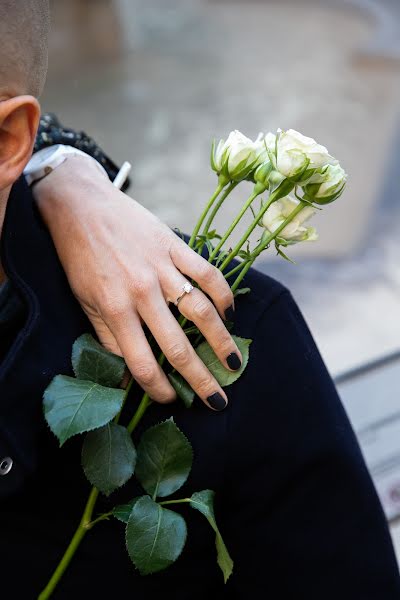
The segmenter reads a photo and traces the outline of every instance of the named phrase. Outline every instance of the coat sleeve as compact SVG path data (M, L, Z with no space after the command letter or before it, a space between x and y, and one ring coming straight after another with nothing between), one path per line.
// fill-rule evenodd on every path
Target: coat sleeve
M221 502L217 507L227 544L235 561L235 571L227 585L228 598L240 599L255 597L276 598L303 598L309 600L400 599L400 578L388 528L382 509L353 432L333 384L305 322L290 294L284 291L263 313L256 325L249 366L232 392L226 472L228 482Z

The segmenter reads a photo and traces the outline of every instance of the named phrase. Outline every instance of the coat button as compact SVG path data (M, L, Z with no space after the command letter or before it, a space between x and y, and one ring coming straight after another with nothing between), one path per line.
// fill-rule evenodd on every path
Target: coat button
M0 460L0 476L4 476L8 474L11 470L13 466L13 460L9 457L5 457L1 459Z

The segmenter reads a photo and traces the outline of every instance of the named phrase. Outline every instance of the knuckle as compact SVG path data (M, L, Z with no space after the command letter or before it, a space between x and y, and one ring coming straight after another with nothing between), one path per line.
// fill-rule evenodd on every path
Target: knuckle
M174 241L174 236L173 232L160 221L160 228L157 233L157 245L167 251L167 254L171 248Z
M158 370L156 366L150 363L144 362L136 365L133 374L135 378L140 383L146 386L149 386L155 383L158 374Z
M223 290L222 294L221 295L221 303L225 306L227 307L232 305L234 300L234 298L233 294L228 285L227 284L227 288Z
M193 306L192 312L194 320L198 319L203 321L208 320L212 318L214 314L214 308L212 304L206 298L202 298L196 302Z
M219 298L221 302L225 302L231 304L232 304L233 300L233 294L229 285L221 272L217 270L217 277L215 283L217 289L217 293Z
M218 350L221 355L225 357L226 356L232 352L237 352L236 347L230 336L225 334L223 334L219 337L218 346Z
M210 375L203 375L197 380L196 385L196 387L197 393L201 396L207 397L211 391L215 391L216 385L215 385L213 380Z
M148 275L143 274L135 279L134 288L134 293L138 299L142 299L147 297L154 291L155 283L155 279Z
M229 287L223 275L216 266L212 266L212 273L210 274L209 281L214 285L219 287L219 288L228 286Z
M105 297L102 302L102 312L108 321L114 321L122 319L131 309L131 305L127 302L121 299L109 298Z
M215 276L216 268L205 260L202 260L198 268L198 276L201 281L207 282L212 281Z
M183 367L187 365L190 359L190 354L188 348L185 344L177 343L173 344L167 349L166 354L170 363L176 368Z
M233 294L230 288L223 275L215 266L205 263L204 270L204 274L201 278L203 282L206 282L209 286L213 286L215 290L214 296L217 295L219 300L228 304L231 304L233 300Z
M170 391L161 391L156 400L161 404L167 404L175 401L176 399L176 395L173 389Z

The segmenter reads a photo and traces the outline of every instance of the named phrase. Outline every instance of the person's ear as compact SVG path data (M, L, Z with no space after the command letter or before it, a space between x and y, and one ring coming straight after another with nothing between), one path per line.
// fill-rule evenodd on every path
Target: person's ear
M31 157L38 127L40 115L40 106L38 102L34 97L26 95L0 101L0 190L3 190L12 185L20 176Z

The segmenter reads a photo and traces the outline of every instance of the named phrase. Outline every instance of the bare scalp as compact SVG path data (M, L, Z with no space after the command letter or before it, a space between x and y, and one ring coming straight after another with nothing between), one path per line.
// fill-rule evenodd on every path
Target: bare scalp
M11 95L30 94L38 97L43 89L47 70L48 58L48 38L50 26L49 0L0 0L0 95Z

